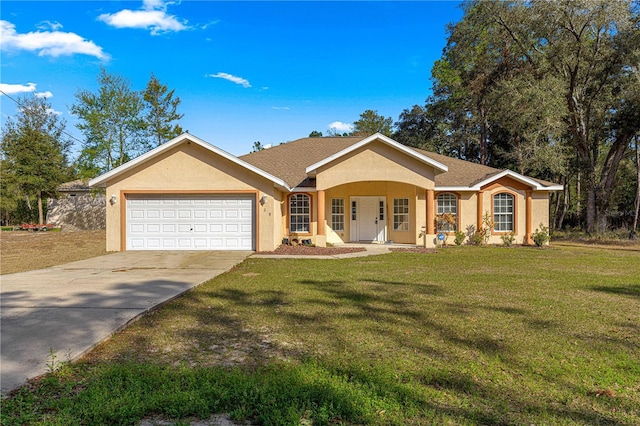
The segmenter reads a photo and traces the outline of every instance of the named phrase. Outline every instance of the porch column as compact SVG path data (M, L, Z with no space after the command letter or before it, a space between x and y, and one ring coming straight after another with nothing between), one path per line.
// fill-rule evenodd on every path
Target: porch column
M531 245L533 244L532 235L532 190L526 190L526 227L525 244Z
M317 193L317 235L325 235L325 190L318 190Z
M476 230L478 230L482 227L483 223L482 224L483 218L483 197L484 191L480 190L479 189L477 196L477 221Z
M434 200L434 189L426 189L426 234L431 235L435 233L434 218L434 210L435 212L434 205L435 205Z

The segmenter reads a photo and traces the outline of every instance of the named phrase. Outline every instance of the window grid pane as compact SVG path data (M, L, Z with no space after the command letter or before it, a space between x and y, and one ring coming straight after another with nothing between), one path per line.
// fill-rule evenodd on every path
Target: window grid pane
M457 218L457 197L453 194L447 193L437 195L437 214L439 215L448 213ZM439 221L438 224L439 229L436 230L439 232L454 232L457 228L456 224L443 223Z
M393 229L397 231L409 231L409 198L402 198L400 199L394 199L394 204L393 208L394 214L394 218Z
M332 215L331 217L332 229L335 231L344 231L344 212L345 214L344 205L344 199L338 199L334 198L331 202L331 211Z
M302 233L306 233L310 232L310 200L308 195L304 194L297 194L290 197L290 232L295 233L299 232Z
M503 193L494 195L494 230L500 232L508 232L514 230L513 222L514 208L514 197L510 194Z

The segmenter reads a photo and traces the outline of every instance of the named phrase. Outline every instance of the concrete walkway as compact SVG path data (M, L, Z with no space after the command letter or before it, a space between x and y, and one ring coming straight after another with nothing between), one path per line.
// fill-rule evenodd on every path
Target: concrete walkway
M54 351L59 361L76 359L147 311L228 270L245 259L251 252L180 252L132 251L111 254L45 269L0 276L0 387L3 395L24 384L26 380L47 372L47 363L51 361L50 350Z
M363 251L330 255L308 255L288 254L284 255L264 254L255 254L250 257L257 258L283 259L287 258L308 259L341 259L363 257L390 253L392 248L416 248L416 245L400 244L383 244L361 243L347 243L335 246L336 247L363 248Z

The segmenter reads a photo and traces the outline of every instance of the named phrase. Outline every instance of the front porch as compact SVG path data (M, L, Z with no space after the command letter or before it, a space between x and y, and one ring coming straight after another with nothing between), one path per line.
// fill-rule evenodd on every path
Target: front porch
M309 240L318 247L339 246L347 244L365 244L369 246L398 244L403 245L426 247L434 247L436 238L434 226L434 190L400 182L357 182L317 191L294 194L289 197L289 220L287 226L288 238L296 238L302 241Z

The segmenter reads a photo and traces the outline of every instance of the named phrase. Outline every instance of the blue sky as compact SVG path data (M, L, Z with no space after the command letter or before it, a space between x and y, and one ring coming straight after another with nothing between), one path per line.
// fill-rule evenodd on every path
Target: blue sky
M433 62L440 57L446 42L446 25L463 17L458 1L403 2L276 2L160 1L2 1L0 12L1 67L0 88L14 98L30 92L48 98L56 112L67 121L67 131L82 141L82 136L75 127L77 120L68 113L78 90L98 91L96 79L101 68L129 79L134 90L143 90L152 72L181 98L182 127L191 133L235 155L249 152L254 142L277 144L307 136L313 129L326 134L331 126L345 132L364 110L371 109L397 120L402 110L424 102L430 91L430 73ZM5 96L0 96L2 124L16 112L16 105Z

